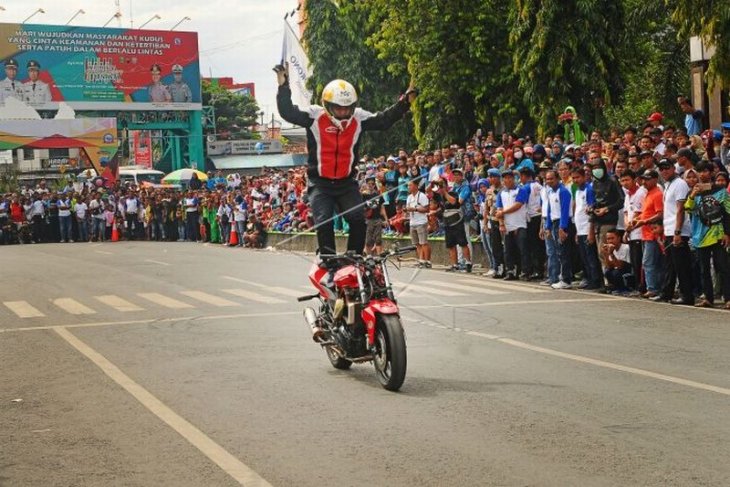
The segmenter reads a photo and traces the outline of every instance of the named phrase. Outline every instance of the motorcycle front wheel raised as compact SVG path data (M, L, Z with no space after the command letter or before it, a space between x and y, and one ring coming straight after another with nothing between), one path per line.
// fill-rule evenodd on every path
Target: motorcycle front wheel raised
M378 380L385 390L398 391L402 385L406 376L407 361L405 337L400 317L396 315L380 315L376 325L374 366Z

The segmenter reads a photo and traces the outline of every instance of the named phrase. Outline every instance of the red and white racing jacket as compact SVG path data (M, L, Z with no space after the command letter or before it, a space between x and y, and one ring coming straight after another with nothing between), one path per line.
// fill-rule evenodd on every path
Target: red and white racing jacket
M388 129L408 111L409 105L405 98L383 111L375 114L357 107L351 120L341 122L341 128L334 124L323 107L314 105L302 111L291 102L291 91L288 85L279 86L277 97L277 105L279 113L283 119L290 123L304 127L307 131L308 159L308 177L313 178L320 178L332 180L343 180L355 175L354 169L359 159L359 148L360 136L364 131Z

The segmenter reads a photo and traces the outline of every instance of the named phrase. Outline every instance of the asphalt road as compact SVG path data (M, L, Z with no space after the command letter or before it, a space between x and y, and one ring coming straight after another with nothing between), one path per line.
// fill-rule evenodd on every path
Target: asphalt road
M555 291L530 285L406 268L393 274L400 283L413 282L400 297L408 347L408 376L400 394L381 389L369 365L354 366L350 371L336 371L311 339L294 296L309 293L306 276L311 257L278 252L252 251L184 243L123 243L109 244L67 244L0 247L0 486L225 486L229 485L374 486L725 486L730 485L730 356L730 313L718 310L698 310L574 291Z

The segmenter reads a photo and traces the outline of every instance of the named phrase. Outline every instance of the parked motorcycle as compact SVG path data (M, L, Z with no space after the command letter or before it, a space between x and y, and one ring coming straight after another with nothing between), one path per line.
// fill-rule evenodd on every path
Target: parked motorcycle
M349 369L353 363L373 362L378 380L386 390L398 391L405 380L407 362L405 337L396 300L388 274L387 264L390 260L415 250L414 246L392 249L376 256L363 256L353 253L320 256L322 263L313 265L308 277L319 293L298 298L300 302L319 298L320 303L318 311L311 307L304 308L304 319L311 328L314 341L323 347L331 363L335 368L343 370Z

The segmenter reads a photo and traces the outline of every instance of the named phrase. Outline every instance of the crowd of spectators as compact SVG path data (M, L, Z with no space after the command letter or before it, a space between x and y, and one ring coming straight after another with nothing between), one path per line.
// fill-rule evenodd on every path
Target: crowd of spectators
M730 310L730 197L728 193L728 170L730 166L730 123L717 130L700 131L700 114L684 100L678 100L687 116L683 128L665 124L661 113L650 114L643 125L604 133L583 131L574 112L562 120L565 130L539 140L508 133L479 132L466 144L380 157L365 156L353 170L362 189L367 230L366 252L380 252L383 235L409 236L418 249L418 266L431 267L432 237L442 237L450 255L449 272L473 272L474 244L482 246L489 278L534 281L556 289L577 288L710 308L719 295ZM285 171L265 170L261 175L232 180L211 172L208 181L193 180L185 189L120 187L110 189L73 185L51 192L42 181L36 188L24 188L0 198L1 243L103 241L112 239L118 231L124 239L209 242L261 248L266 242L267 231L295 232L312 230L313 222L307 202L305 167ZM347 233L347 222L335 215L335 230Z
M301 231L310 229L313 225L306 202L304 168L294 168L287 171L267 171L261 176L239 178L235 180L211 173L207 181L194 178L185 188L125 185L118 184L111 188L100 188L91 183L70 183L57 190L50 190L44 179L34 188L22 187L16 192L0 196L0 244L99 242L121 239L136 240L206 242L259 248L265 245L267 231Z

